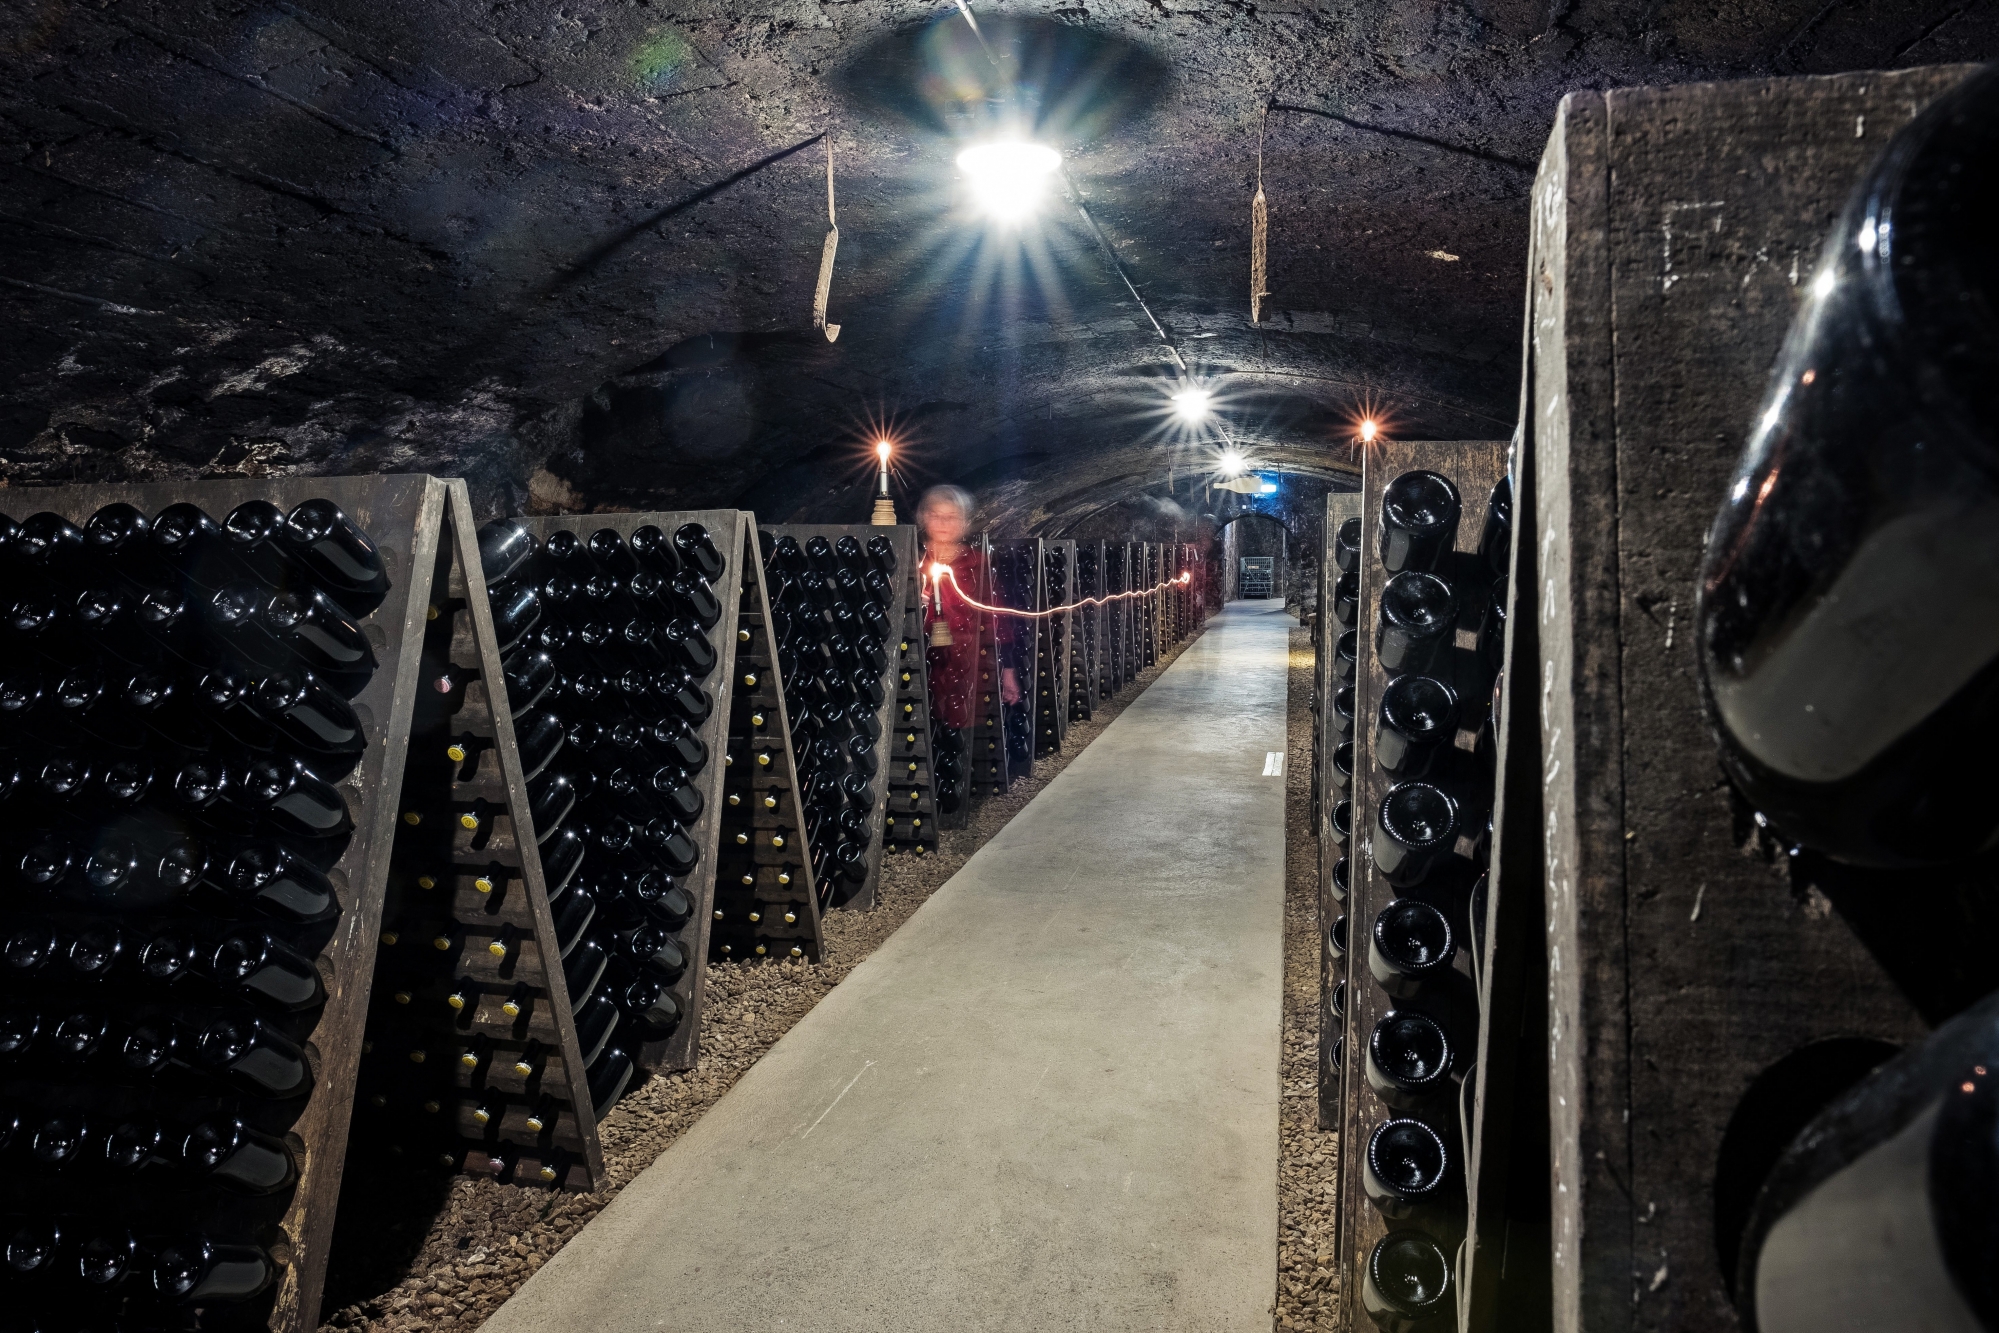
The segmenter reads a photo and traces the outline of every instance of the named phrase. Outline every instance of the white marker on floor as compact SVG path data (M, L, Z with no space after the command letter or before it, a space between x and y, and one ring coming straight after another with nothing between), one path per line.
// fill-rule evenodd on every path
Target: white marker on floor
M1262 776L1282 776L1285 755L1281 752L1267 752Z

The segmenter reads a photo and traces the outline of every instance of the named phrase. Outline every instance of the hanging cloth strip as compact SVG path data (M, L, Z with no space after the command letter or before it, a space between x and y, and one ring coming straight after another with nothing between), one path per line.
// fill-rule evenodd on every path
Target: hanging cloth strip
M829 230L825 238L814 300L813 313L814 327L823 331L829 343L837 340L841 330L841 325L829 323L827 317L831 283L839 236L835 211L832 138L829 132L826 138L826 181Z
M1257 188L1252 204L1252 234L1250 288L1252 324L1260 322L1261 302L1272 293L1268 290L1267 253L1268 210L1263 185L1263 150L1270 109L1267 100L1260 127L1257 160Z

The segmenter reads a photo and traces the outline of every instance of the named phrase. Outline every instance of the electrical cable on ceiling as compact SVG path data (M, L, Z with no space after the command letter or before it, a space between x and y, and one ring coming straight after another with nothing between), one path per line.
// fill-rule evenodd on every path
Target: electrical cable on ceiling
M835 207L832 140L830 130L826 136L826 183L829 230L826 236L822 252L822 261L816 286L813 309L814 326L823 331L829 343L837 340L842 326L828 322L828 307L833 270L839 237Z

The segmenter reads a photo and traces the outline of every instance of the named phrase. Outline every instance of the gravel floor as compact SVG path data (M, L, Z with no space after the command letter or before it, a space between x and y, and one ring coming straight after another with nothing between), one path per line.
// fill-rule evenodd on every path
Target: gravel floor
M1316 1127L1319 960L1317 847L1310 821L1311 699L1313 652L1308 630L1294 627L1290 637L1286 803L1286 885L1284 951L1284 1007L1279 1182L1279 1287L1274 1320L1277 1329L1333 1329L1336 1293L1333 1183L1337 1165L1338 1133Z
M1084 748L1186 647L1187 640L1087 722L1073 725L1062 754L1042 761L1009 793L975 805L968 828L942 832L940 851L921 857L904 853L886 860L875 908L868 913L832 912L826 922L826 962L711 965L698 1059L694 1069L655 1077L625 1097L600 1126L609 1184L591 1195L563 1195L469 1178L445 1180L427 1194L404 1178L343 1195L321 1327L346 1333L439 1333L474 1329L633 1178L655 1160L783 1034L898 927ZM1302 771L1296 740L1303 704L1299 701L1294 636L1291 711L1294 771ZM1315 941L1314 928L1308 920L1300 929ZM1310 835L1302 813L1291 819ZM1287 1023L1287 1087L1291 1036Z

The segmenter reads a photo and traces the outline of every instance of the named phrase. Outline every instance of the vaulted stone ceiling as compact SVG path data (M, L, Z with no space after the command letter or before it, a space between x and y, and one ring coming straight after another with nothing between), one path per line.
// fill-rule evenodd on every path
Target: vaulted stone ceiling
M424 470L468 474L487 505L750 506L768 518L859 518L866 511L866 441L885 422L903 442L902 483L950 479L973 487L998 525L1051 530L1140 495L1188 497L1211 455L1160 414L1174 371L1122 268L1258 462L1323 478L1351 466L1346 441L1363 409L1410 437L1494 438L1515 419L1527 185L1556 102L1575 88L1984 59L1999 51L1999 6L1944 0L1085 0L975 5L990 57L954 4L884 0L404 0L91 0L13 0L0 10L1 472L17 483L201 472ZM1025 230L991 231L967 213L953 155L1000 122L1024 123L1066 153L1066 175L1103 237L1059 194ZM1249 213L1260 126L1272 102L1263 148L1272 295L1259 325L1248 322ZM826 222L824 134L832 141L841 230L828 344L809 317Z

